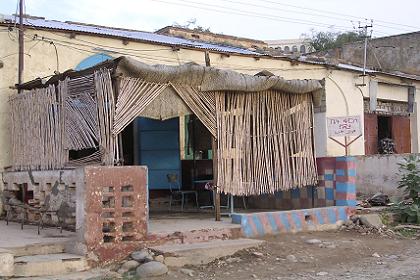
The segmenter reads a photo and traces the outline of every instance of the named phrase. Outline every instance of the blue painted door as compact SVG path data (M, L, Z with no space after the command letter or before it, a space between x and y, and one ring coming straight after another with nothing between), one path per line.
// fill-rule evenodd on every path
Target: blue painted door
M138 135L139 163L141 165L145 165L148 167L149 189L153 190L164 189L169 189L166 175L170 173L178 174L179 182L181 178L181 166L179 140L179 119L175 118L164 121L154 120L146 118L136 118Z

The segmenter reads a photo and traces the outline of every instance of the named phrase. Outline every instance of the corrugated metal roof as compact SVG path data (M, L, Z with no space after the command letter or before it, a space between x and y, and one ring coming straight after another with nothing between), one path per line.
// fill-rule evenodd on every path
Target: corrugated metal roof
M194 48L217 51L218 52L232 53L250 55L262 55L260 53L237 47L214 44L168 36L147 32L99 26L78 23L57 21L34 17L25 17L23 21L25 25L34 27L78 32L125 38L129 39L174 46ZM15 16L5 15L3 20L0 22L7 23L14 22ZM17 22L19 19L17 16L16 18Z

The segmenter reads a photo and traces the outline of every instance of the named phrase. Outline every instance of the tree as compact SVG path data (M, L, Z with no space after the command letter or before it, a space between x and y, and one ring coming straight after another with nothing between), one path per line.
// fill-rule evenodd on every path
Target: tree
M316 51L322 51L339 47L347 43L356 42L364 39L364 34L361 32L357 32L351 31L342 33L342 32L323 31L319 31L311 30L311 34L312 35L308 36L304 34L303 36L307 38L310 45Z

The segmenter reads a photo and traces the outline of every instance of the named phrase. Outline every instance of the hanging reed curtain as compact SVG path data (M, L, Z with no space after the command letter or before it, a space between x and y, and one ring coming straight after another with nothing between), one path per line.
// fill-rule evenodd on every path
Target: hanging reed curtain
M191 110L206 127L215 138L217 133L215 96L214 92L205 92L199 91L195 88L190 86L182 85L173 85L175 90Z
M64 143L63 133L64 129L63 119L61 115L61 95L53 84L45 88L41 88L14 95L10 97L12 127L11 131L12 137L12 154L13 166L15 170L44 170L61 168L64 164L67 158L67 154L63 147ZM63 90L66 85L59 85L58 89Z
M292 94L269 90L249 93L239 92L215 92L216 104L218 155L218 181L221 191L235 195L254 195L292 189L290 188L312 185L317 182L317 175L313 148L312 103L311 94Z
M94 72L94 79L97 105L97 109L99 129L99 148L102 152L102 163L106 165L112 165L119 160L118 145L116 135L112 133L114 123L115 109L115 104L113 86L110 71L105 68Z
M122 132L124 128L128 125L150 104L163 92L168 85L166 84L148 83L143 80L134 78L123 77L120 81L119 90L119 95L117 101L115 113L115 120L112 132L115 136Z

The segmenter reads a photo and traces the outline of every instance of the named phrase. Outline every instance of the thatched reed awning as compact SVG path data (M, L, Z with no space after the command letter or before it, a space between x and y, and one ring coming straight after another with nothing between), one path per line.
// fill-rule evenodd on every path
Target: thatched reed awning
M275 76L255 76L190 63L179 66L157 65L151 66L127 57L122 57L110 63L80 72L70 72L64 75L54 77L44 86L26 91L22 94L12 96L10 100L12 108L13 166L17 170L62 168L70 164L88 164L95 162L110 165L117 163L120 159L118 136L138 116L163 119L194 113L217 139L218 173L219 190L237 195L247 195L267 193L315 184L317 179L313 146L313 104L320 101L319 91L322 85L316 80L288 80ZM85 150L93 147L94 153L70 163L68 155L70 150Z

